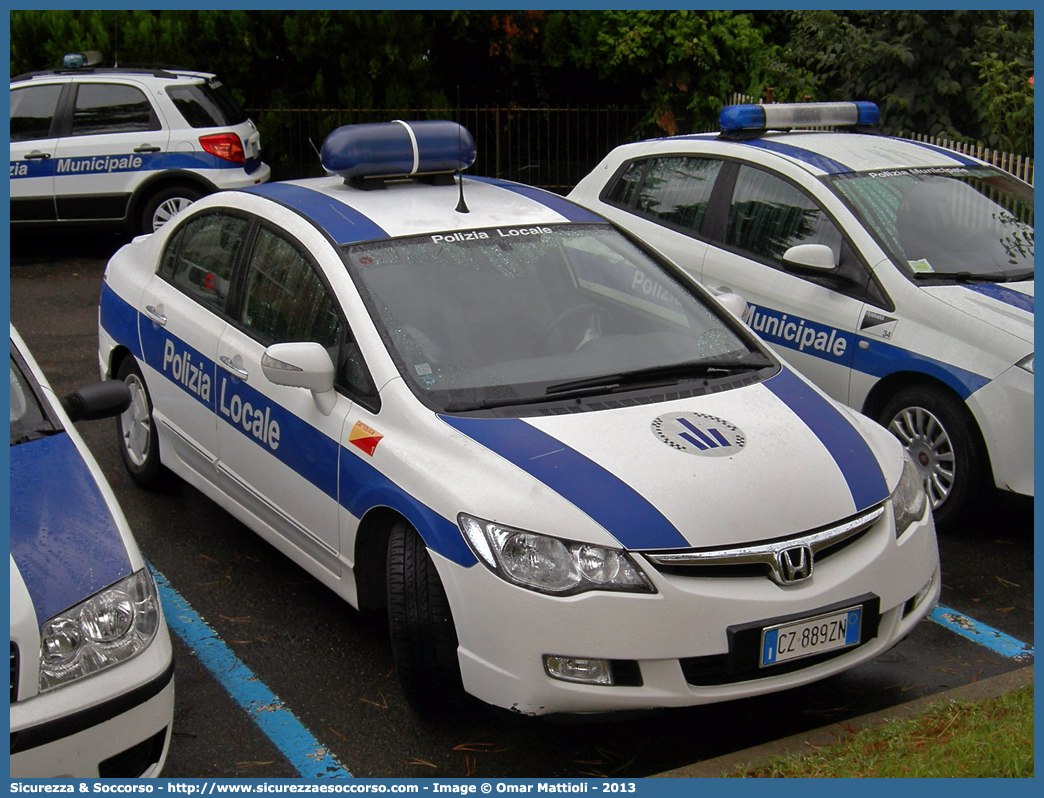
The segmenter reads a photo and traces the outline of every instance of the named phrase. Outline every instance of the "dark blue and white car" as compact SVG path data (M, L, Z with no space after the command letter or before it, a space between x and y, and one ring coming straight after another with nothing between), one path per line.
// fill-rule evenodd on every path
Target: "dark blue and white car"
M721 133L671 137L623 145L612 151L568 196L647 242L714 292L735 292L749 303L746 320L759 335L827 394L888 426L914 456L941 530L974 516L999 491L1026 497L1034 496L1034 259L1032 186L980 160L934 146L874 134L879 110L871 102L729 106L721 112Z
M73 420L108 417L122 412L130 402L125 386L113 381L87 386L59 402L12 325L10 367L10 623L11 665L10 726L11 736L10 775L14 777L155 777L162 768L170 741L174 691L172 650L156 589L117 502L88 449L72 425Z
M699 704L785 689L848 669L892 647L932 608L941 587L933 519L915 465L885 428L831 401L774 356L736 316L685 275L599 217L562 197L518 184L452 175L475 160L469 132L452 123L400 123L339 128L323 144L327 177L226 192L202 199L170 225L117 251L106 269L99 319L100 369L128 384L135 402L119 423L124 461L136 481L147 486L169 469L202 491L356 608L387 611L396 666L405 694L417 707L428 708L466 692L492 704L526 714L619 710Z
M91 66L75 58L67 68L32 72L10 79L10 177L11 223L17 228L73 223L116 224L146 233L154 231L194 200L218 190L256 185L269 179L272 170L260 158L260 134L225 86L213 74L163 68L110 68Z

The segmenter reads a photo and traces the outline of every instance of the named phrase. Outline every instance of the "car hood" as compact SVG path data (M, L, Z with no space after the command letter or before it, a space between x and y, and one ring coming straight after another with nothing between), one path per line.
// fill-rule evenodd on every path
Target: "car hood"
M787 368L764 382L714 394L652 404L607 402L611 409L516 419L443 416L444 422L526 473L546 489L526 491L531 503L556 504L560 496L609 533L623 547L634 551L727 546L787 536L830 525L886 500L902 469L901 446L884 429L832 402ZM595 540L576 531L559 529L559 536ZM545 532L548 515L535 508L529 517L543 520Z
M935 298L996 328L1011 334L1031 344L1034 337L1034 285L1033 280L1015 283L995 284L991 283L931 286L922 286L922 290Z
M132 573L131 562L118 525L93 475L69 435L63 432L48 437L10 447L10 554L32 601L39 624Z

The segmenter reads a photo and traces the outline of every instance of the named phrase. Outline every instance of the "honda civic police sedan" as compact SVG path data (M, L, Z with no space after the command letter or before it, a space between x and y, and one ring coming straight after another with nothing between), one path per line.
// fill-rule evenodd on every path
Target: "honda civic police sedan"
M146 486L168 469L198 488L356 608L387 610L396 668L406 697L424 711L463 692L525 714L603 711L700 704L784 689L843 671L888 650L932 608L940 589L934 522L914 464L887 430L830 400L778 359L733 315L694 282L594 214L550 193L500 180L454 178L476 156L469 132L449 121L339 127L322 147L327 177L227 192L202 199L174 223L117 251L107 267L100 305L100 368L129 384L135 401L117 427L130 475Z
M601 213L656 248L713 291L737 292L749 303L748 324L824 391L884 424L908 447L926 486L940 530L983 507L995 488L1033 497L1033 313L1034 307L1033 188L979 160L934 146L867 134L879 115L871 103L731 105L721 112L721 134L682 136L624 145L614 150L570 193L570 198ZM790 131L813 125L853 126L855 131Z
M156 589L120 509L99 468L71 422L115 416L130 405L128 388L116 381L87 386L59 402L12 325L10 365L10 618L11 670L10 725L11 732L10 775L16 777L97 777L120 778L158 775L164 763L170 739L174 694L172 650Z

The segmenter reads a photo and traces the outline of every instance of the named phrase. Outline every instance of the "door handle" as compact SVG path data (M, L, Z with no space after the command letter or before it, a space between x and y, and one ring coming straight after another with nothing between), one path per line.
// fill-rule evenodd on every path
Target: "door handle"
M134 149L133 152L138 153L150 153L159 152L161 148L157 146L150 145L144 144Z
M27 160L37 160L48 159L53 156L49 153L42 152L40 151L36 150L23 156Z
M165 315L163 314L161 309L151 305L147 305L145 309L149 316L162 326L165 326L167 319Z
M229 371L246 382L250 373L234 363L232 358L222 355L219 359L223 366Z

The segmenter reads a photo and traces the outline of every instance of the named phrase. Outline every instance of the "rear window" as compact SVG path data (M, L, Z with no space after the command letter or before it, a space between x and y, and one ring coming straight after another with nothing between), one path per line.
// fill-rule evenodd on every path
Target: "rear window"
M248 120L246 114L229 91L217 80L209 83L171 86L166 89L168 95L189 126L193 128L226 127L237 125Z

